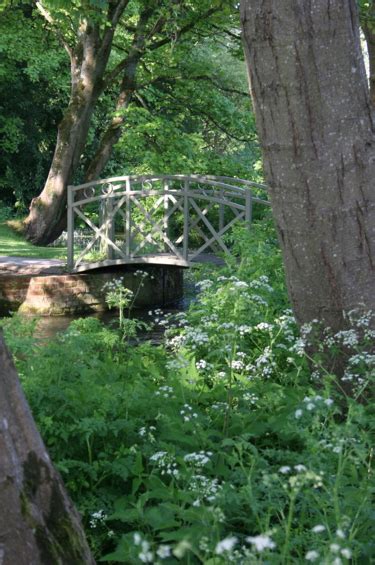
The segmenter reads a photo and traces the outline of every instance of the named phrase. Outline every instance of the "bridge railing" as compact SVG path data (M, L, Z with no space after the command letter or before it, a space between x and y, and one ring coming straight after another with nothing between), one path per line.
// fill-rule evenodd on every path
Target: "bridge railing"
M223 238L237 222L251 223L254 203L269 206L269 201L253 192L266 194L266 186L241 179L196 175L142 175L116 177L68 187L68 269L78 271L110 265L129 263L158 263L187 266L209 251L231 253Z

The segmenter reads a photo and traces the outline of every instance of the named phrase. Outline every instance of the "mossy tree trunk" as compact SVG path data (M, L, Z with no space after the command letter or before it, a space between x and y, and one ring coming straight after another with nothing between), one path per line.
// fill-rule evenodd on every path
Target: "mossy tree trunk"
M283 254L289 293L297 319L301 324L316 319L335 329L346 327L345 312L355 309L375 311L375 194L374 190L375 168L375 133L368 88L360 45L358 15L355 0L308 1L290 0L242 0L241 16L254 110L263 153L264 169Z
M54 468L38 431L23 393L10 355L0 335L0 495L0 564L5 565L43 565L62 564L67 565L94 564L82 527L79 516L66 492L60 476Z

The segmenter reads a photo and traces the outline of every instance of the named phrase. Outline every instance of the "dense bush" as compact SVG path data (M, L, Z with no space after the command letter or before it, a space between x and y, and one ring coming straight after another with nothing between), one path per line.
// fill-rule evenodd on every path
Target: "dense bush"
M98 559L111 562L207 564L298 563L306 561L331 564L370 562L375 555L371 503L374 483L371 465L373 410L366 402L366 393L374 373L375 357L368 352L374 334L368 329L369 317L353 318L353 329L333 335L326 331L320 343L334 355L344 345L348 353L347 369L341 382L321 366L319 349L312 359L307 346L315 325L299 331L287 307L280 256L271 229L260 225L250 235L237 231L235 249L242 259L232 261L224 270L207 272L198 284L200 292L188 311L172 317L153 312L151 318L167 330L164 345L130 344L115 330L105 327L95 319L78 320L51 343L33 344L28 336L33 332L15 319L5 324L8 340L15 354L24 389L49 450L83 516L88 537ZM351 384L351 397L339 389L343 382Z

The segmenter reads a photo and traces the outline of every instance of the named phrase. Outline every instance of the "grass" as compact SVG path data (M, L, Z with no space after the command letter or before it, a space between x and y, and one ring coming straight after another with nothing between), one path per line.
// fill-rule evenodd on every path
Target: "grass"
M26 241L23 235L19 233L7 222L0 222L0 256L6 256L48 259L66 259L66 248L46 247L38 247Z

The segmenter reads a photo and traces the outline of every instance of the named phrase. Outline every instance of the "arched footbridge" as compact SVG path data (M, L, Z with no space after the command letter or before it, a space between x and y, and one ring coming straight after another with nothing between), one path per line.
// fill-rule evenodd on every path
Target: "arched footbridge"
M242 222L250 226L253 216L254 205L269 206L264 185L236 178L193 175L141 175L115 177L68 187L68 269L75 273L115 265L138 264L170 265L186 267L198 262L214 261L218 254L231 254L225 239L235 225Z

